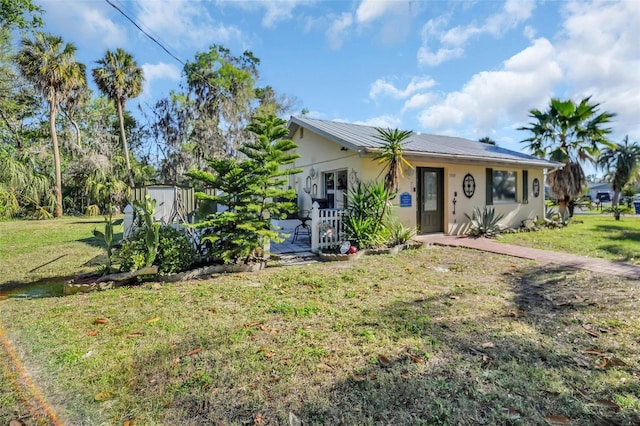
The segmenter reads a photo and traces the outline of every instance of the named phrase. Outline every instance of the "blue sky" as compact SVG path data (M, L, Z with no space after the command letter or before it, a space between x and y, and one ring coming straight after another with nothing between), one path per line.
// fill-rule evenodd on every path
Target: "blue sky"
M579 99L590 94L603 110L617 113L611 138L618 143L627 133L632 140L640 140L640 0L610 2L592 1L400 1L367 0L341 1L301 0L281 1L110 0L182 60L192 60L196 52L207 50L210 44L221 44L237 54L250 49L261 61L259 86L270 85L279 93L298 98L296 114L306 107L312 117L478 139L487 135L509 149L524 150L519 141L527 137L527 133L515 130L528 122L528 111L533 108L545 109L551 97ZM78 46L78 59L91 69L107 49L124 48L143 66L147 81L143 95L127 104L132 111L138 104L149 105L180 85L182 66L144 35L104 0L36 0L45 10L46 31L56 34Z

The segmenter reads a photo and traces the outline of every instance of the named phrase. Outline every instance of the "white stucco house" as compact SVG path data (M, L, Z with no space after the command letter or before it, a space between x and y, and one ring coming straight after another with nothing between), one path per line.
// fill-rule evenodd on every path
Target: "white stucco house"
M561 163L553 162L496 146L456 137L432 135L414 132L405 145L405 158L414 166L401 179L398 196L393 200L393 213L407 226L415 226L420 234L438 233L459 234L466 232L469 223L464 214L472 215L474 207L494 206L496 211L505 215L502 222L503 226L518 227L524 219L544 218L544 171L560 167ZM294 166L303 172L291 177L290 186L299 192L306 190L322 207L340 209L346 206L348 190L356 183L382 179L383 166L373 160L380 145L375 127L315 119L304 116L292 116L288 124L289 136L298 146L297 152L300 156Z

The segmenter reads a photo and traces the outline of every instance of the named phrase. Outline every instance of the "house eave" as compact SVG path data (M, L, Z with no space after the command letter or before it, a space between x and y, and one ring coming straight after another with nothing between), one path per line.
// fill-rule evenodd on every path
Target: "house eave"
M461 155L423 152L419 151L405 151L403 155L408 158L425 159L435 159L441 162L452 163L483 164L501 164L522 167L535 167L553 170L563 167L562 163L545 160L517 159L508 159L492 157L486 157L475 155ZM370 148L365 148L365 153L372 155L378 154L379 150Z
M316 127L307 123L303 123L294 116L292 116L289 121L287 126L289 130L289 138L293 138L293 136L297 131L301 127L305 128L322 137L331 141L335 143L341 147L358 153L362 153L363 149L359 146L348 142L334 135Z

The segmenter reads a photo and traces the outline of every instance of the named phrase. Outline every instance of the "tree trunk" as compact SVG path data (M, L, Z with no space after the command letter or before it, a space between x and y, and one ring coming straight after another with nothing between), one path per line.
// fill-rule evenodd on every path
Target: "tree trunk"
M56 106L54 102L49 102L50 108L50 115L49 119L50 123L50 130L52 139L54 159L55 175L55 196L56 200L55 215L56 218L62 217L63 210L62 201L62 191L61 168L61 163L56 128L56 121L55 117L56 113Z
M565 198L556 200L558 201L558 212L560 216L561 219L564 220L566 216L568 203L569 203L569 197L565 197Z
M79 149L82 150L81 137L81 132L79 127L76 121L70 119L70 121L72 124L76 132L76 138L77 144Z
M134 182L133 175L130 162L128 146L125 133L123 112L124 108L124 104L116 100L117 112L119 120L120 133L126 164L130 187L133 188L134 186Z
M614 191L614 194L612 198L612 206L614 209L617 205L618 206L620 191Z

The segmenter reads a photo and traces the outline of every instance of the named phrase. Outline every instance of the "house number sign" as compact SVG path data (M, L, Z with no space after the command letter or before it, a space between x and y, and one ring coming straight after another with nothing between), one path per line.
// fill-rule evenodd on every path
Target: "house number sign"
M463 191L466 197L471 199L475 192L476 186L474 177L469 173L464 176L463 181Z

